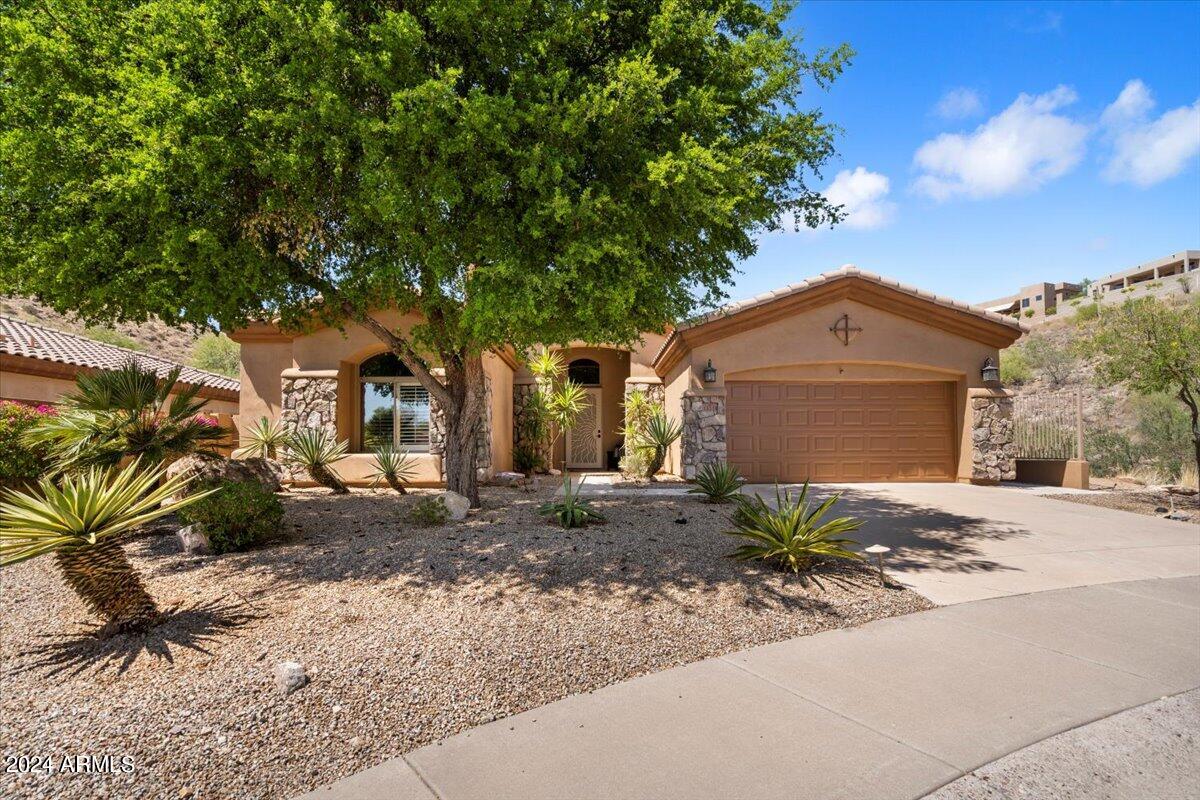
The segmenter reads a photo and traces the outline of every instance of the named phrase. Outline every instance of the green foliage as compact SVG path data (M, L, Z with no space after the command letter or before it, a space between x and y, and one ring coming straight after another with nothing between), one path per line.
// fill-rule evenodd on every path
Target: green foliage
M1089 472L1098 477L1113 476L1130 472L1138 463L1137 449L1130 436L1123 432L1115 429L1091 426L1085 429L1084 454L1089 464Z
M1033 371L1020 347L1010 347L1001 353L999 369L1002 384L1009 385L1021 385L1033 379Z
M64 476L56 483L45 477L40 480L36 491L6 490L0 498L0 566L6 566L63 548L87 547L118 536L155 519L186 507L207 497L208 491L195 492L171 506L163 506L164 501L176 494L187 484L187 477L179 476L162 482L164 468L148 468L139 459L120 469L90 468L78 474Z
M544 470L547 466L544 457L535 445L523 440L514 447L513 454L514 466L516 470L527 475Z
M1071 347L1061 344L1047 336L1034 335L1019 347L1019 351L1030 368L1041 377L1052 385L1057 386L1065 383L1078 360Z
M261 417L258 421L253 424L246 434L246 438L249 443L244 447L239 449L238 454L245 457L260 457L272 460L277 460L279 450L286 446L289 436L279 419L273 422L265 417Z
M223 333L207 332L197 339L193 346L191 364L196 368L235 378L240 375L240 346Z
M89 326L84 330L83 335L95 341L132 350L140 351L145 349L136 340L112 328L101 326Z
M198 524L202 526L215 553L242 551L278 533L284 510L279 498L255 481L226 481L212 487L214 492L180 511L179 516L186 524Z
M774 508L758 495L739 496L737 509L733 516L734 529L724 533L749 540L730 556L739 560L762 560L795 573L811 569L818 559L831 558L861 560L862 556L846 547L858 543L841 535L862 527L862 521L847 516L821 523L822 517L840 500L840 493L833 495L813 509L808 502L809 487L807 481L797 496L776 486Z
M1080 324L1089 322L1098 318L1100 311L1100 307L1098 303L1093 302L1088 304L1079 306L1073 318L1075 322Z
M1033 317L1035 312L1033 309L1026 309L1023 313L1025 317Z
M348 442L339 441L320 429L300 429L289 435L286 441L286 457L288 461L304 468L315 483L329 489L336 494L347 494L349 490L331 466L348 455Z
M43 444L35 443L31 444L26 442L26 433L38 424L44 417L55 413L52 407L45 405L35 407L6 401L0 401L0 486L19 483L39 478L50 469L48 448Z
M562 497L542 504L536 511L539 515L556 520L561 527L567 529L581 527L590 522L603 522L604 518L587 500L579 498L578 489L572 489L569 475L564 475L564 493Z
M691 494L704 494L708 502L717 503L726 503L731 502L740 496L740 490L743 480L737 468L725 462L703 464L696 473L695 480L696 486L687 492Z
M563 378L566 370L560 353L544 348L526 362L528 366L537 379L535 390L527 398L522 414L525 433L522 438L535 453L553 453L559 439L565 431L572 427L588 401L587 389L568 378ZM533 453L528 453L527 457L532 461Z
M377 468L371 476L373 479L372 486L376 486L381 482L386 482L392 489L401 494L406 494L404 484L410 482L417 475L416 460L405 449L397 449L390 445L385 445L376 448L373 452L376 460Z
M682 436L682 423L670 421L661 408L656 408L647 420L644 427L639 436L640 441L652 454L647 465L647 472L646 476L651 478L661 470L669 447Z
M1049 307L1045 309L1045 315L1048 316L1057 315L1057 307Z
M1181 474L1185 461L1190 461L1189 451L1192 446L1190 426L1186 407L1175 398L1161 393L1136 397L1131 404L1134 417L1136 421L1134 430L1139 446L1140 460L1153 466L1166 475L1177 477Z
M133 359L117 369L77 374L75 391L62 399L57 414L46 415L26 433L25 440L29 446L43 446L47 448L56 469L66 471L92 466L112 466L129 457L143 458L149 463L156 464L195 452L210 452L226 435L213 419L202 414L205 401L198 397L199 387L178 386L179 367L160 380L152 370L142 369Z
M634 477L643 478L648 476L651 463L655 454L651 447L647 447L643 433L651 416L659 409L659 405L651 400L645 391L639 389L630 392L624 399L624 447L619 467L623 474Z
M419 499L408 511L408 520L414 524L424 527L440 526L449 519L450 513L443 500L440 496L427 496Z

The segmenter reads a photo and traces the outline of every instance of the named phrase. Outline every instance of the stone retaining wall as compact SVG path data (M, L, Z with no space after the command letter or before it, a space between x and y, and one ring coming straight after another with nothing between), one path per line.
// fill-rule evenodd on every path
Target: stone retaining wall
M970 397L972 456L972 481L990 483L1016 479L1016 446L1014 442L1013 409L1013 397L1007 392L996 392L984 396L974 395Z
M683 478L693 479L698 469L704 464L724 462L726 458L726 432L725 399L722 394L685 395L682 399L682 412L683 432L681 440Z

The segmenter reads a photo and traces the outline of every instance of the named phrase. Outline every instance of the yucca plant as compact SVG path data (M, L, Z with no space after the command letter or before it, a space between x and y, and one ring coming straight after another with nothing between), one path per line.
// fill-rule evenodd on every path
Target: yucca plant
M602 522L606 519L593 507L589 501L580 498L577 488L573 492L569 475L564 475L564 493L561 499L550 501L541 505L536 512L540 515L557 520L561 527L568 528L582 527L589 522Z
M197 492L172 505L164 506L163 501L180 493L188 478L179 475L157 487L165 468L144 469L140 459L120 469L92 467L81 473L64 475L57 484L43 477L35 491L6 490L0 500L0 566L7 566L52 552L64 579L91 611L106 620L105 633L147 629L158 619L158 609L120 545L121 536L139 526L207 497L212 491Z
M737 509L733 516L734 529L724 533L749 540L730 556L739 560L762 560L795 573L811 569L816 560L822 558L862 559L862 555L846 548L858 543L841 535L862 527L863 521L849 517L841 517L822 523L822 518L840 499L840 493L833 495L814 508L810 508L808 497L809 486L807 481L797 497L776 487L774 509L758 495L739 496Z
M651 453L647 466L646 477L652 479L662 468L669 447L682 436L682 426L679 422L669 420L662 408L656 408L646 420L645 424L640 433L640 444L644 445Z
M725 462L703 464L698 471L694 479L696 484L688 493L705 495L706 501L714 503L728 503L740 496L740 490L743 480L737 468Z
M330 490L336 494L348 494L349 490L341 479L332 468L333 464L349 455L346 441L338 441L321 429L300 429L289 436L286 441L288 460L304 468L314 482Z
M246 436L249 442L246 446L238 450L237 455L249 457L260 457L278 461L278 451L286 445L288 436L285 428L279 420L273 421L269 420L265 417L261 417L257 422L252 425Z
M373 450L377 465L376 471L369 477L373 478L372 487L377 486L381 481L385 481L392 489L401 494L407 494L404 484L410 482L417 473L415 459L404 449L396 449L390 445L384 445Z
M114 466L127 457L142 458L149 464L158 464L197 451L211 451L227 434L201 413L206 401L198 397L199 387L178 388L179 367L160 380L153 370L143 369L132 359L117 369L78 374L76 381L76 390L62 399L58 414L46 416L25 434L31 445L44 445L49 449L51 460L61 472L96 466Z

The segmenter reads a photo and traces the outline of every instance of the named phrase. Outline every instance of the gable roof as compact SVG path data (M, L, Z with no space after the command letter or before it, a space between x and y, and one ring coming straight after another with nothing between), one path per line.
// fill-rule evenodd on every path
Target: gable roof
M131 358L143 369L153 370L158 377L164 377L173 369L180 368L180 381L186 384L237 394L241 385L237 379L187 366L153 355L96 341L85 337L56 330L7 316L0 316L0 354L4 354L94 369L115 369L127 363Z
M653 361L654 367L661 374L673 366L689 346L732 335L756 324L765 324L783 316L845 297L881 307L933 327L947 330L998 347L1008 346L1027 330L1019 321L1003 315L913 287L848 264L838 269L731 304L679 324L660 348Z

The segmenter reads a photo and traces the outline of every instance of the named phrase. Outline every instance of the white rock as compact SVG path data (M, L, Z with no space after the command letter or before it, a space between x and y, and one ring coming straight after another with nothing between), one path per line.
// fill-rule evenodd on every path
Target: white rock
M465 518L470 507L470 503L469 499L453 491L445 491L440 496L450 515L450 519L457 521Z
M503 471L495 474L492 479L492 483L499 486L506 486L510 487L520 485L524 480L524 475L517 472L511 472Z
M190 554L211 554L211 543L199 524L193 524L178 529L176 535L183 551Z
M309 677L301 663L288 661L276 664L274 668L274 681L277 688L284 696L289 695L308 683Z

